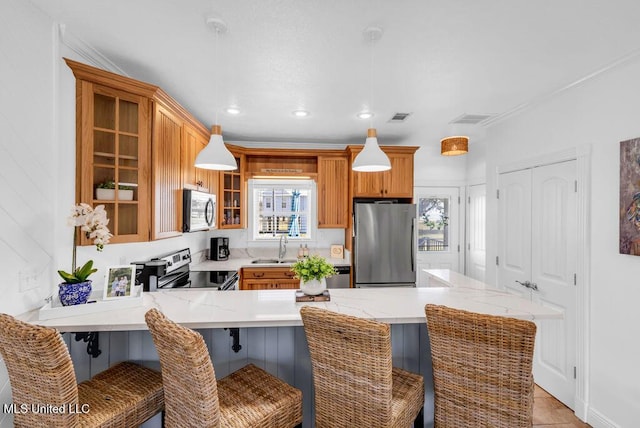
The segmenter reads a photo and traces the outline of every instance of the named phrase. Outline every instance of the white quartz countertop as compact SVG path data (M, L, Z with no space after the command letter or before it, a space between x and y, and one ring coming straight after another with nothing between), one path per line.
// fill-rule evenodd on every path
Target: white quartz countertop
M509 293L491 289L447 287L423 288L384 288L330 289L331 302L295 303L295 290L222 291L202 289L185 289L145 293L139 306L80 315L39 321L37 310L20 317L27 321L56 328L63 332L86 331L122 331L147 329L144 319L145 312L154 307L162 311L171 319L190 328L261 327L302 326L299 310L303 305L313 305L341 313L393 324L425 323L424 305L431 303L487 314L506 316L523 319L550 319L563 317L560 313Z
M436 279L432 283L430 280L430 286L437 286L443 283L447 286L462 288L485 289L495 289L495 288L485 283L448 269L424 269L423 271L429 275L429 277Z

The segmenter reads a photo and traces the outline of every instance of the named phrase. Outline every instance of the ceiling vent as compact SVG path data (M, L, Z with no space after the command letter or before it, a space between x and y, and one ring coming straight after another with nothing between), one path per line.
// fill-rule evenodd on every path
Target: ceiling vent
M401 123L406 121L407 119L411 114L412 113L395 113L389 121L391 123Z
M464 114L449 122L452 124L468 124L475 125L480 123L492 117L492 115L486 114Z

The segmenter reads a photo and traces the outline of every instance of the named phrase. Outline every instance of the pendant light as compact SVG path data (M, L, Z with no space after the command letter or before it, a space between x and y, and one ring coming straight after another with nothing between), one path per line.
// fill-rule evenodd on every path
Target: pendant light
M388 156L382 151L378 144L376 130L373 126L373 113L370 117L370 127L367 132L367 136L363 150L356 156L352 165L352 170L360 172L373 172L391 170L391 165ZM367 27L364 31L365 38L369 40L371 44L370 84L370 112L373 112L373 73L374 67L373 54L373 46L375 42L381 38L383 31L380 27Z
M469 138L466 136L452 136L441 139L441 155L446 156L454 156L466 154L468 151L468 146Z
M220 125L218 125L217 114L217 107L215 113L215 124L211 129L211 136L209 142L205 148L200 151L196 158L195 163L196 168L215 170L236 170L237 166L236 159L225 145L222 136L222 130ZM207 17L206 24L214 30L216 36L215 41L215 59L220 60L217 51L219 34L226 32L227 28L225 22L215 17ZM218 78L215 81L215 103L218 102Z

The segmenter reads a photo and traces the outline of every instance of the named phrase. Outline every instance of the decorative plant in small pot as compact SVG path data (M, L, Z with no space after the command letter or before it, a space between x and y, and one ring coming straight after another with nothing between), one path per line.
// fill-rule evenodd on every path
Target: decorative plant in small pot
M116 184L114 180L108 180L98 184L96 190L96 199L101 200L115 200L115 194ZM118 199L128 201L133 200L133 193L134 187L126 185L118 184Z
M74 206L71 214L68 219L68 224L74 228L72 263L72 269L71 273L60 270L58 272L64 282L59 284L59 296L61 304L65 306L83 304L86 302L92 290L92 281L87 278L98 270L93 268L93 261L89 260L80 268L76 268L76 261L78 234L78 228L89 239L93 239L93 242L96 246L97 251L102 251L104 247L112 236L107 226L108 222L107 215L103 205L99 205L94 209L89 205L84 203Z
M317 255L313 255L309 257L299 260L291 266L291 271L295 272L295 278L301 279L300 288L306 295L320 295L326 288L326 278L331 276L336 273L334 266L328 262L325 258Z

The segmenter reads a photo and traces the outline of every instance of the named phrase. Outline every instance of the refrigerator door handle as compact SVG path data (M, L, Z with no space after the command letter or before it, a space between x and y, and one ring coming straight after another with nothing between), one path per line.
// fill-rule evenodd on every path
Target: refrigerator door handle
M411 231L411 267L412 271L415 272L415 267L416 247L415 249L416 243L415 235L416 223L416 219L415 216L412 220Z

